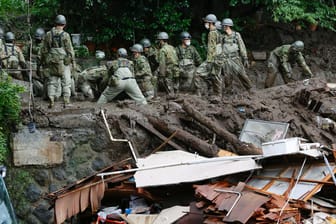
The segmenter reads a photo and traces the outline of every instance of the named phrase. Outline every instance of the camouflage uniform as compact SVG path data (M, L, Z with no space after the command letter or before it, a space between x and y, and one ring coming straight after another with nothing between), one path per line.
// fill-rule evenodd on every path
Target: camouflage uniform
M197 68L195 77L194 82L197 94L200 95L200 92L202 88L202 79L206 79L210 74L210 78L213 86L213 94L216 95L221 95L221 85L222 81L221 77L214 69L214 65L215 57L221 52L219 52L221 40L221 35L219 31L215 29L211 30L208 34L207 55L206 61L205 61Z
M119 94L124 91L134 100L138 103L143 104L148 104L140 89L134 77L134 71L133 62L128 60L124 58L119 58L111 62L111 67L108 72L109 80L109 84L103 92L97 102L97 104L104 104L111 101Z
M154 87L152 83L152 74L150 66L148 61L146 57L142 55L140 55L140 56L134 59L134 67L135 77L138 84L143 94L146 98L148 100L152 99L154 96Z
M178 45L180 46L176 47L176 52L179 60L180 74L180 89L190 91L192 88L193 81L195 73L196 67L200 65L202 62L202 60L198 52L194 46L189 46L183 47L182 45Z
M59 80L61 80L62 92L64 98L64 102L68 104L71 94L71 63L74 63L75 56L70 36L69 34L61 29L58 29L54 26L51 31L47 32L45 37L43 41L41 52L42 56L42 61L44 62L49 73L48 76L48 97L53 101L54 98L58 96L57 91L59 87ZM52 62L49 61L50 52L56 49L63 49L66 55L64 60L60 66L64 66L63 69L63 73L59 74L51 73Z
M177 92L179 88L179 73L178 60L175 49L174 47L166 43L165 42L161 48L160 47L158 60L159 62L159 73L158 82L160 87L164 89L169 95L172 94L177 93Z
M143 52L144 56L146 56L146 58L147 58L150 65L151 71L153 71L153 72L157 70L159 65L158 58L158 51L153 47L149 47L148 50Z
M26 61L22 52L20 48L14 44L12 43L6 43L3 45L3 49L2 53L1 58L5 58L2 62L2 66L3 68L12 69L24 69L28 66L26 66ZM21 80L23 80L28 81L29 79L26 72L16 71L9 71L8 74L14 78ZM16 68L10 68L8 63L9 59L8 57L11 56L11 55L16 57L18 61L18 64Z
M95 95L100 95L103 91L106 88L102 89L102 82L107 76L108 71L106 65L101 65L103 66L94 66L86 69L81 72L78 77L78 85L80 90L84 95L85 96L91 99L94 99Z
M154 90L154 95L156 95L157 89L157 85L158 67L159 66L158 59L158 50L155 48L151 46L149 46L147 51L145 50L144 49L143 55L147 58L150 65L150 66L152 73L152 83Z
M242 60L245 60L247 63L247 53L245 45L239 32L234 31L229 35L226 33L223 34L222 47L222 52L216 59L216 67L218 67L217 71L221 74L224 74L225 78L225 87L229 93L232 91L232 87L233 77L237 76L245 89L249 90L252 86L251 82L246 73Z
M292 80L291 75L292 70L291 65L297 62L304 71L307 76L312 77L312 73L310 69L306 63L304 58L301 52L294 51L290 51L291 45L282 45L282 46L275 48L270 54L268 61L268 75L265 82L265 88L267 88L273 86L277 74L279 71L283 79L286 84Z

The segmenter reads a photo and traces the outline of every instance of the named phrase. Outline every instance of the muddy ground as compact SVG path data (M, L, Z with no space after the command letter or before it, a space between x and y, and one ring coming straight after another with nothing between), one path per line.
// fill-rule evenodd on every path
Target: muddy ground
M131 140L141 158L152 153L164 141L149 131L144 129L138 122L150 125L149 119L154 117L172 127L181 129L187 132L209 144L211 149L223 149L240 154L230 141L214 134L212 130L198 122L182 108L187 104L238 138L247 119L256 119L265 121L286 122L289 126L286 137L301 137L306 139L310 142L318 142L328 147L336 141L336 131L335 126L320 122L325 118L336 120L336 90L326 88L327 83L336 83L336 47L333 43L334 33L323 31L314 32L306 31L297 31L269 26L260 29L253 33L245 33L245 42L250 51L264 51L268 54L270 50L284 43L290 43L299 38L306 43L305 55L307 63L311 68L314 74L314 78L305 81L298 66L294 67L294 78L298 81L285 85L278 76L275 87L267 89L263 87L267 72L267 64L265 60L254 60L251 53L249 58L251 63L248 74L254 85L253 90L249 92L245 91L238 81L234 79L234 90L232 95L224 94L220 102L213 102L209 94L211 90L205 89L202 98L189 93L180 93L176 99L167 100L165 93L161 93L147 105L138 105L123 96L118 100L99 107L96 102L84 101L80 94L72 99L72 106L64 109L61 101L56 102L55 108L49 110L48 103L40 98L35 98L34 106L31 107L37 128L52 130L56 133L66 133L68 137L56 136L55 140L65 137L65 150L64 162L59 166L45 167L48 178L47 184L35 184L36 189L40 189L36 200L32 200L32 206L19 212L23 220L27 214L32 223L39 223L36 219L43 220L46 213L51 220L52 215L41 195L55 191L68 184L76 181L114 163L131 156L130 149L126 145L111 143L100 112L104 109L112 133L115 138L125 138ZM186 142L173 136L172 140L189 152L196 153L207 156ZM23 97L23 124L27 124L30 120L27 100ZM41 169L28 166L27 170L32 173ZM88 124L81 123L83 114L88 117ZM171 150L172 146L166 145L159 150ZM161 131L164 136L168 137L173 134ZM192 197L193 192L188 187L188 191ZM29 215L35 209L33 216Z

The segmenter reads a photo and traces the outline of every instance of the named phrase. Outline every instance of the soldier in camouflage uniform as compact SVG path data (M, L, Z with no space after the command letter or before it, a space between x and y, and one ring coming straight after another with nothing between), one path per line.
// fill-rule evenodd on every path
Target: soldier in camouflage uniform
M280 73L283 79L286 84L292 80L292 71L291 64L298 63L308 77L312 77L313 75L310 69L306 63L302 53L304 49L304 43L301 41L296 41L292 44L283 45L274 49L270 54L268 61L268 74L265 83L265 88L273 86L277 73Z
M118 59L111 62L111 66L108 72L109 80L109 84L98 99L97 104L104 104L111 101L118 95L122 92L125 91L127 95L128 95L139 104L148 104L140 89L134 77L134 71L133 62L127 59L127 50L121 47L118 51Z
M180 35L181 40L182 44L176 47L176 52L179 60L180 74L180 88L181 90L190 91L192 90L192 86L196 68L198 66L202 63L202 60L198 52L195 47L191 45L191 35L187 32L182 32Z
M106 66L107 65L101 65L99 66L94 66L86 69L81 72L78 76L78 82L77 80L78 87L85 97L87 97L91 100L93 100L97 94L99 97L103 90L101 90L101 86L102 82L107 76L108 70Z
M196 95L201 96L202 83L202 79L206 79L209 75L211 80L213 90L212 94L216 96L221 96L221 84L222 80L220 75L214 71L214 62L215 58L219 53L221 41L221 34L216 28L215 24L218 18L213 14L209 14L203 19L205 28L209 30L208 36L207 53L207 57L205 61L197 68L195 77L194 82L195 80Z
M3 49L2 53L1 58L3 58L2 63L2 67L8 69L9 69L8 74L14 78L16 79L28 81L28 76L26 71L22 72L16 70L24 69L28 68L27 67L26 61L23 54L21 50L18 46L15 45L15 35L11 32L7 32L5 35L5 44L3 45Z
M152 74L150 66L147 58L140 54L144 51L142 45L138 44L134 44L131 48L132 53L133 51L134 61L134 68L135 78L142 92L146 99L147 100L151 100L154 96L154 87L152 83Z
M231 18L225 18L222 22L223 30L224 32L222 42L222 52L216 59L216 65L220 69L216 69L220 74L224 74L225 78L225 87L227 92L230 93L232 92L232 85L233 79L236 75L246 90L250 90L252 86L251 82L246 73L245 67L249 66L246 48L241 36L238 32L232 30L233 22Z
M66 18L62 15L57 15L55 21L55 27L48 31L43 41L42 47L41 51L42 61L46 66L49 72L48 83L48 96L50 101L49 108L52 108L54 105L54 101L57 96L57 91L59 84L59 80L61 80L62 92L64 103L64 107L70 104L71 88L71 64L73 64L75 59L75 55L70 36L67 32L63 31L66 24Z
M157 48L153 47L149 39L145 38L143 38L140 42L140 43L143 47L143 55L148 59L151 69L153 75L152 78L152 83L154 87L154 96L156 96L157 92L157 80L159 63L158 60L158 52Z
M178 59L176 53L175 48L167 43L167 42L169 38L168 34L165 32L160 32L157 37L160 46L158 59L159 63L159 75L158 79L159 87L163 88L170 97L173 96L178 93L179 87L179 74Z

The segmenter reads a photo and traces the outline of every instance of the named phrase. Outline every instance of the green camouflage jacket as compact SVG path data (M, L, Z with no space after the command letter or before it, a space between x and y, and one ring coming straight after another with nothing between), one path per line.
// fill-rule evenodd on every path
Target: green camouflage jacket
M43 40L41 50L41 57L43 61L46 57L51 48L63 48L67 54L67 57L69 57L72 63L74 61L75 57L75 55L73 47L70 36L68 33L55 27L54 27L49 31L47 32Z
M149 50L146 52L144 52L144 56L146 56L148 60L152 71L155 71L158 67L159 63L158 62L158 51L157 49L153 47L149 47Z
M209 62L214 62L214 60L217 54L217 45L220 44L221 40L221 36L220 32L216 29L215 30L211 30L208 34L207 54L207 58L206 61Z
M108 76L110 77L116 72L118 68L123 67L128 67L132 73L133 75L134 73L134 66L133 62L125 58L118 58L117 60L113 60L111 63L111 66L108 72Z
M174 47L166 43L160 48L159 52L159 56L158 59L160 67L162 65L168 66L171 65L178 65L178 60L175 49Z
M141 78L139 79L144 78L148 76L152 76L152 74L150 66L148 61L146 57L142 55L140 55L140 56L134 59L134 71L136 79Z
M180 45L176 47L176 51L178 58L180 62L184 60L182 59L188 59L192 60L192 61L195 66L199 66L202 62L202 60L198 52L194 46L188 46L185 48L181 46L183 45Z
M239 56L244 59L247 59L247 51L243 40L239 32L234 31L229 35L226 33L223 34L223 40L222 38L223 46L223 51L224 55L232 57L233 56Z
M271 53L275 54L279 60L281 65L287 74L288 73L290 72L290 68L288 67L288 63L293 64L296 62L297 63L304 69L305 73L311 76L312 76L312 73L310 69L306 63L304 58L301 52L297 52L293 51L290 50L291 46L292 45L286 44L288 45L283 45L274 49Z

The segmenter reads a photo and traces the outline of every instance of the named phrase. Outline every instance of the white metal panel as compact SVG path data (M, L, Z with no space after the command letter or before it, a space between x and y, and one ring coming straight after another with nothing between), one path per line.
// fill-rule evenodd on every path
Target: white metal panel
M198 181L216 177L262 168L251 157L237 156L233 157L207 158L199 156L186 152L175 150L177 151L170 151L153 154L144 159L139 159L137 164L139 168L154 167L160 165L163 167L158 167L151 169L146 169L137 171L134 176L137 187L142 187L166 185Z

